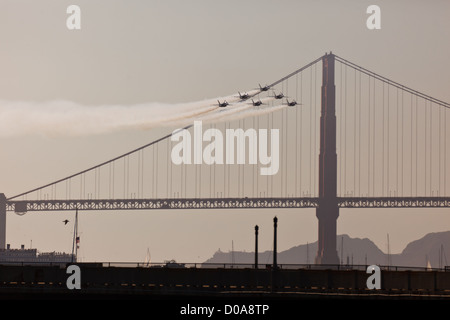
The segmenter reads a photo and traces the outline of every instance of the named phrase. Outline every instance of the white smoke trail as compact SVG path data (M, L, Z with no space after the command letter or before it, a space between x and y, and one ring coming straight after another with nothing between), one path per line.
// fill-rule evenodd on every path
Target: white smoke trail
M87 106L67 101L56 101L36 103L32 102L0 101L0 137L23 135L43 135L47 136L66 135L83 135L98 134L135 128L140 129L146 129L188 121L217 108L211 99L199 102L180 104L172 104L152 103L127 106L115 105Z
M195 120L216 121L221 120L231 120L245 116L252 116L271 111L262 111L270 108L266 108L259 110L255 109L250 101L240 102L239 93L227 96L195 102L175 104L152 103L124 106L126 105L112 105L88 106L68 101L32 102L0 100L0 137L32 135L57 136L71 136L100 134L124 130L136 129L143 130L164 126L184 126L191 123ZM219 107L217 100L221 102L226 100L230 105L224 108ZM248 113L244 113L247 109Z
M200 119L197 120L201 120L205 122L216 122L222 120L231 120L233 115L247 109L252 108L253 108L253 104L243 103L237 103L239 104L229 106L215 110L213 110L215 111L198 118Z

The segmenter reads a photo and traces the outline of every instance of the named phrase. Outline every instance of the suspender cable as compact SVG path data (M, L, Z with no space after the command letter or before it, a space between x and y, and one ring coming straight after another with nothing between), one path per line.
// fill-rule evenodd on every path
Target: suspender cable
M427 194L427 155L427 107L427 100L425 100L425 131L425 148L424 152L425 162L424 170L425 178L424 184L425 188L425 197Z
M267 114L267 127L265 128L270 128L270 121L272 118L272 126L273 124L273 114L271 113L269 114ZM268 196L269 194L269 175L266 175L266 192ZM271 177L272 183L273 181L273 174Z
M198 197L201 198L202 196L202 167L201 164L199 168L198 172L199 170L198 185Z
M385 86L383 82L382 85L382 134L382 183L381 185L382 187L381 193L381 196L385 197L385 186L384 182L385 172L384 167L385 169L385 158L384 154L385 150Z
M187 169L188 169L186 164L183 164L184 168L184 196L187 197ZM158 180L158 174L159 170L157 170L157 182ZM158 145L156 145L156 146L158 150ZM158 187L158 184L157 185ZM157 190L158 192L158 189Z
M387 188L386 193L389 194L390 192L390 186L389 182L390 172L390 140L391 142L390 135L390 102L389 85L387 85L387 112L388 110L387 119L387 135L388 139L387 144L387 176L386 174L387 182Z
M354 115L353 134L353 184L353 196L357 195L356 194L356 122L357 124L356 116L357 108L356 110L357 102L357 73L355 68L354 77L354 101L353 110Z
M314 120L314 151L312 155L313 157L314 168L313 175L313 191L312 195L314 196L318 194L317 185L317 178L318 180L317 171L317 156L316 158L317 152L317 125L318 121L317 116L317 66L315 63L314 68Z
M284 154L285 147L284 145L285 141L284 136L285 138L285 130L284 117L286 110L287 109L283 109L280 116L281 118L281 152L282 158L280 162L284 164L285 158L286 158ZM282 165L280 175L281 184L280 187L280 196L283 197L284 177L284 165Z
M214 160L213 169L213 193L215 197L216 195L216 159ZM216 129L216 125L214 124L213 123L213 128ZM244 120L245 122L245 119Z
M144 172L145 156L145 152L146 151L142 150L142 159L141 163L142 167L141 174L142 174L141 181L141 198L144 198ZM167 141L169 141L168 139Z
M431 101L430 104L430 144L430 160L429 164L430 178L430 195L433 195L432 182L432 170L433 164L432 159L432 147L433 143L432 134L433 130L432 129L432 124L433 106Z
M227 171L227 178L228 182L227 180L228 193L228 197L230 197L230 176L231 168L229 167ZM230 128L230 123L228 123L228 128Z
M141 172L140 174L141 168L141 151L139 151L138 154L138 162L137 185L137 197L139 198L141 197L140 192L140 184Z
M115 162L112 162L112 197L114 200L115 196Z
M213 180L212 175L213 177L212 172L213 167L211 163L209 166L209 173L210 171L209 177L209 190L210 198L212 197L213 191L212 178ZM213 125L210 126L213 127Z
M155 188L156 190L155 183L156 183L155 180L155 149L153 145L152 150L152 197L155 198Z
M415 166L416 171L415 176L416 184L415 188L416 192L416 197L418 194L418 130L419 132L418 123L418 96L416 96L415 111L415 117L416 121L415 130L416 133L415 138L416 145L415 152L416 165Z
M299 173L299 183L300 183L299 187L300 195L302 194L302 168L301 164L303 163L302 154L302 150L303 146L302 141L303 133L302 135L303 127L303 108L300 108L300 135L299 139L300 147L300 153L299 157L300 159L299 164L300 168ZM301 73L300 76L300 102L303 103L302 83L303 73Z
M439 134L438 141L439 145L438 150L439 150L438 159L438 192L439 192L438 196L440 195L441 187L441 151L442 147L441 142L441 123L442 121L441 108L439 108L439 114L438 118L439 124L438 128L439 130Z
M285 195L287 198L288 194L288 174L287 176L288 168L288 159L289 151L288 153L289 147L288 141L289 139L288 131L289 132L288 127L289 129L289 123L288 110L289 109L285 108L286 125L285 132L285 171L284 169L285 177Z
M257 184L256 185L255 180L258 174L258 165L259 161L253 166L252 175L252 197L255 198L256 196L255 192ZM257 134L259 134L259 131L256 125L256 118L254 115L252 118L252 127L255 128Z
M241 196L241 166L243 165L239 164L238 165L238 196ZM238 122L239 123L239 127L242 128L241 122L240 118Z
M312 116L313 112L312 103L312 69L310 69L310 121L309 126L310 132L309 137L311 137L312 137L312 126L313 120ZM312 139L310 138L309 141L310 152L309 163L310 169L309 182L309 186L310 194L312 194L312 173L313 175L312 168L312 164L311 160L312 154Z
M444 179L444 196L447 196L446 188L447 174L447 159L446 161L447 155L447 111L448 110L444 109L444 151L444 171L443 175Z
M371 121L371 76L369 76L368 87L368 155L367 159L368 163L367 176L367 188L368 186L367 192L367 196L371 195L370 194L370 161L371 155L370 157L371 145L371 125L370 127Z
M271 190L270 195L273 196L273 192L274 180L274 175L270 175L271 179ZM273 128L274 124L274 120L273 117L274 119L273 113L270 113L271 124L270 128Z
M359 122L358 145L359 143L358 150L358 181L359 179L358 188L358 195L361 196L361 140L362 136L361 131L361 125L362 121L361 112L362 111L361 98L362 86L361 73L359 73L359 107L358 105L359 113Z
M172 161L168 161L170 162L169 166L171 167L169 167L170 171L169 169L170 176L169 191L170 196L173 196L173 186L172 188L173 180L173 163Z
M339 189L341 196L344 196L343 191L343 153L342 141L343 119L343 114L342 101L343 93L342 95L343 85L343 73L342 71L343 65L341 62L340 66L340 70L339 101L339 158L338 156L339 164Z
M295 173L295 194L296 198L298 196L297 189L298 168L298 139L299 141L298 132L298 121L299 123L298 110L300 108L296 108L295 111L296 116L295 117L296 120L295 125ZM298 73L296 76L296 101L298 101Z
M170 163L166 169L166 197L169 198L169 169ZM167 140L167 163L171 162L170 155L170 143L168 138ZM195 183L195 188L197 188L197 183Z
M347 188L346 182L347 180L347 169L346 171L348 159L347 158L347 66L345 66L345 88L344 95L345 93L344 100L344 104L343 108L344 114L344 161L344 197L348 189Z
M183 198L183 189L184 183L183 179L184 175L183 172L185 167L184 163L181 163L180 166L180 191L179 193L181 198Z
M372 164L373 168L372 173L372 196L375 196L375 181L376 161L376 124L375 126L376 120L376 79L374 79L373 84L373 147L372 158L373 156Z
M128 197L130 195L129 188L129 180L130 182L129 175L129 171L130 173L129 166L129 156L126 157L127 163L127 179L126 184L127 182L126 189L126 193Z
M224 165L223 168L224 168L223 173L224 173L223 178L223 197L226 197L226 173L227 165ZM227 123L226 121L224 124L224 131L226 134Z
M284 172L284 184L285 182L284 191L284 196L287 196L287 173L288 167L287 169L288 159L288 140L287 136L288 130L288 123L287 108L286 108L284 109L283 110L284 116L283 125L285 125L283 129L285 138L284 139L284 147L285 151L284 162L285 162L284 169L283 174ZM289 96L289 79L290 78L286 79L286 96Z
M399 186L399 135L400 137L399 130L400 127L399 122L399 95L398 91L399 89L397 87L396 94L396 110L397 114L396 119L397 127L396 134L397 132L396 139L396 194L394 195L398 196Z
M401 195L403 198L404 190L403 183L404 185L403 173L405 165L404 159L404 146L405 142L404 137L404 133L405 129L404 128L405 114L405 110L403 94L403 89L402 92L402 154L401 169L400 174L401 172Z
M198 198L198 186L199 188L198 181L198 165L196 164L194 164L194 197L197 198Z
M410 196L413 196L413 96L411 93L410 98L411 96L410 107L410 118L411 116L410 123L410 157L411 161L410 174Z

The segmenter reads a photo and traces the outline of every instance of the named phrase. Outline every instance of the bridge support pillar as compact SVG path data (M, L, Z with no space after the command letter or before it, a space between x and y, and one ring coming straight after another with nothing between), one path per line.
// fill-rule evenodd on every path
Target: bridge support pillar
M5 249L6 247L6 196L2 193L0 193L0 249Z
M336 227L339 210L337 203L337 165L336 142L336 123L335 100L335 84L334 80L335 68L335 56L331 53L323 56L322 60L323 66L323 77L321 97L320 138L319 171L319 202L316 211L316 215L318 219L318 252L315 260L316 264L339 264L339 260L336 248L337 229Z
M327 204L319 205L319 206L316 210L316 215L318 219L318 250L315 262L317 264L324 264L337 265L339 264L339 260L336 248L337 228L337 220L339 213L339 209L337 205Z

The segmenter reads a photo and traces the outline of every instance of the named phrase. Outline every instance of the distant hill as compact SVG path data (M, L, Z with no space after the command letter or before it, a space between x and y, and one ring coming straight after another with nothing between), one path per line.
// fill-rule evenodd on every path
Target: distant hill
M433 268L437 268L440 266L450 265L446 258L450 256L450 231L445 232L431 233L419 239L408 244L400 254L390 254L390 264L399 266L426 267L428 260ZM364 265L369 264L388 265L388 255L382 251L369 239L352 238L345 234L337 236L337 245L338 257L343 260L343 264L347 264ZM287 250L278 252L277 258L278 264L301 264L314 263L315 256L317 251L317 242L293 247ZM243 252L239 251L229 252L223 252L219 250L212 257L203 263L217 263L219 264L230 263L234 260L235 263L254 264L254 252ZM258 260L260 264L271 264L273 259L272 251L266 251L258 253Z
M439 260L441 255L442 266L450 265L450 255L450 230L445 232L429 233L420 239L410 242L401 253L397 255L393 255L392 264L406 265L411 266L425 266L428 259L433 268L438 268L440 264ZM441 250L443 253L440 255Z

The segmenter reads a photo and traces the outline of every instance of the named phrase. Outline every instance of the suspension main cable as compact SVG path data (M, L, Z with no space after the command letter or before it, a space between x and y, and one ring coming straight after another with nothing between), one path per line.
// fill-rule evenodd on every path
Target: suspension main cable
M336 60L351 67L360 71L379 80L384 82L415 95L422 97L424 99L447 108L450 108L450 103L445 102L441 100L437 99L418 91L405 86L371 71L353 63L347 60L335 55Z
M171 133L164 136L145 145L114 158L92 167L71 175L40 187L31 190L14 196L6 199L8 201L28 194L37 191L41 190L53 185L72 178L83 174L105 165L114 162L118 160L150 146L170 137L175 134L183 130L186 130L193 126L193 124L188 125L183 128L176 130Z

